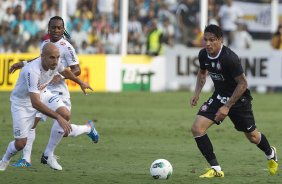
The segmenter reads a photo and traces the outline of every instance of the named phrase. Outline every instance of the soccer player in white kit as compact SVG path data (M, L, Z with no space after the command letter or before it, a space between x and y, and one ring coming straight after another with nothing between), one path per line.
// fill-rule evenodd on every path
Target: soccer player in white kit
M58 65L60 54L58 48L52 43L48 43L43 47L41 56L36 59L30 64L22 69L21 71L15 87L11 94L10 101L11 99L11 108L13 123L14 140L10 142L5 153L0 162L0 171L5 171L13 155L24 148L26 143L29 131L33 125L36 112L39 111L56 120L55 124L59 127L63 133L69 134L72 130L72 126L65 118L60 115L60 111L64 111L64 104L60 98L56 98L53 94L53 100L50 100L46 94L50 93L44 88L45 84L49 82L57 72L79 84L85 94L85 89L92 89L89 85L73 75L74 74L60 64ZM41 102L47 99L49 99L48 106ZM55 162L53 158L47 160Z
M50 39L43 41L42 47L47 43L51 42L55 44L60 51L60 55L61 63L66 67L70 67L72 73L78 76L80 73L80 69L78 59L74 49L68 41L63 38L63 35L66 33L64 27L64 22L62 18L57 16L51 18L48 24L48 32L50 36ZM63 116L68 120L70 117L71 104L70 99L70 94L67 86L64 79L61 75L55 75L50 85L46 86L53 94L58 96L65 104L66 109L63 111L64 115ZM46 116L40 113L39 112L36 116L34 124L32 128L29 133L27 143L23 151L23 157L16 163L11 165L18 167L27 167L31 166L31 159L32 145L35 139L35 128L38 123L41 119L46 121ZM64 136L77 136L83 133L87 133L87 134L91 139L94 143L98 143L99 135L95 128L94 124L90 119L85 125L81 125L76 127L70 134ZM50 163L50 164L46 162L48 155L54 156L53 155L55 147L48 149L51 146L47 146L45 153L45 157L43 154L41 162L44 164L49 164L51 168L61 170L61 166L56 163L58 162ZM22 63L20 62L15 64L10 68L10 72L14 70L18 69L22 67ZM52 134L51 136L48 145L52 145ZM56 137L62 137L61 136L53 135ZM92 130L89 133L89 128ZM62 139L60 138L58 141Z

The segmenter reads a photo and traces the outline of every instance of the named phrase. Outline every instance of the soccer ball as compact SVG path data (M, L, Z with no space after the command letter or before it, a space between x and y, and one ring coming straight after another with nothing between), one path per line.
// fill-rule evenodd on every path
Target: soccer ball
M172 174L173 170L172 166L169 161L168 161L165 159L158 159L156 160L151 164L150 171L151 176L155 179L168 179Z

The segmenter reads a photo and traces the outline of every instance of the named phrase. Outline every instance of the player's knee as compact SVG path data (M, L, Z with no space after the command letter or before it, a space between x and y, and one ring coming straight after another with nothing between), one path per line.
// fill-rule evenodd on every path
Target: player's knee
M255 144L259 144L261 138L261 134L256 130L252 131L254 132L249 133L245 133L246 136L250 142Z
M192 131L193 136L198 136L203 134L203 132L201 128L201 127L196 124L193 124L191 128L191 133Z
M248 140L252 143L254 144L258 144L260 140L260 137L255 134L253 134L248 136L247 135Z
M70 114L71 113L67 112L63 114L62 113L62 117L66 120L69 121L70 119Z
M70 112L67 110L63 110L65 111L61 111L60 114L65 120L69 121L70 119Z
M58 113L66 120L69 121L70 119L70 111L64 106L60 107L55 111Z
M24 139L16 139L15 142L15 146L18 151L22 150L25 146L27 141L27 138L22 138Z

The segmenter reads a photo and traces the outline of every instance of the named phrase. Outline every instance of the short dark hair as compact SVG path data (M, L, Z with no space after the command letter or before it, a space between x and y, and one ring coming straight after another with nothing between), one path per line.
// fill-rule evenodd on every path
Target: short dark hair
M55 16L51 18L50 19L48 23L48 28L50 25L52 20L61 20L63 23L63 28L64 26L64 21L62 17L58 16ZM63 35L68 39L70 39L71 38L69 34L65 29Z
M206 27L204 31L205 33L208 32L212 33L218 38L222 38L223 37L223 33L220 27L214 24L211 24L207 26Z
M63 23L63 27L64 25L64 21L62 17L58 16L55 16L51 18L50 19L48 23L48 26L50 26L52 20L61 20Z

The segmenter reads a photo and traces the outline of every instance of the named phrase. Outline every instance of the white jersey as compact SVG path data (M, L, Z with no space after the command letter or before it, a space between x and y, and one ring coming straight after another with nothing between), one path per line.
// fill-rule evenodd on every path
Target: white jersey
M65 68L70 67L70 66L79 64L78 58L76 53L73 47L68 41L63 38L60 39L60 40L54 43L57 47L59 49L60 55L60 61L63 65ZM62 94L64 97L69 98L70 98L70 94L66 83L64 79L63 79L54 85L48 85L48 89L55 94ZM46 40L41 44L41 51L45 44L50 42L50 39Z
M230 6L224 5L222 7L221 5L218 15L221 19L221 25L223 30L226 31L235 31L237 28L236 20L237 22L239 18L243 16L243 13L240 8L234 5Z
M37 93L40 94L40 90L39 87L44 84L48 83L54 76L56 74L63 71L64 70L64 66L60 64L53 70L49 70L47 71L43 69L42 64L41 57L39 57L24 67L22 69L20 73L16 84L15 87L12 92L10 98L11 102L18 104L22 106L32 106L31 102L29 92Z

